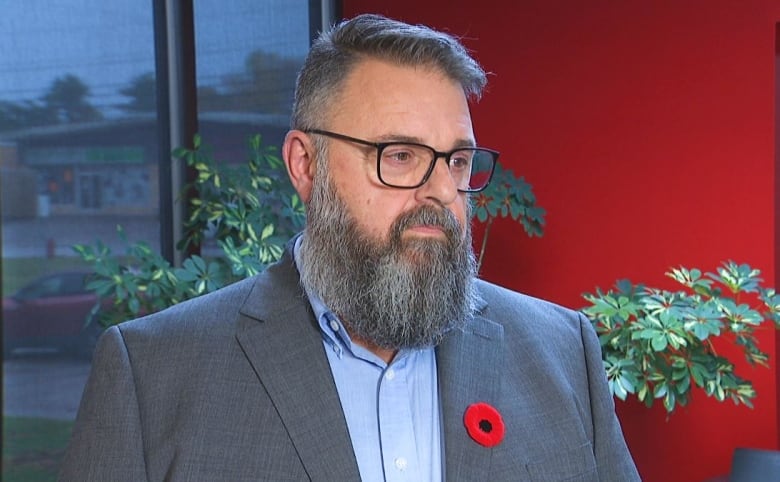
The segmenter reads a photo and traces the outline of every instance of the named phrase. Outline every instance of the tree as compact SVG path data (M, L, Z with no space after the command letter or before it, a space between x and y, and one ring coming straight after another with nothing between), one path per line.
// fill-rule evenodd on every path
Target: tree
M131 99L128 103L121 106L122 109L131 112L156 112L156 80L153 72L148 72L135 77L128 86L120 90L119 93Z
M225 88L222 93L211 87L200 87L199 92L199 109L204 110L216 110L276 114L288 114L292 99L296 77L302 61L259 50L255 50L247 56L244 72L230 74L222 78Z
M71 74L67 74L54 80L49 90L42 98L47 108L52 110L56 119L60 122L70 123L75 122L86 122L102 119L101 113L86 100L89 95L89 88L77 77Z
M39 101L28 101L17 103L6 101L0 101L0 131L5 131L30 127L49 125L59 123L52 110Z

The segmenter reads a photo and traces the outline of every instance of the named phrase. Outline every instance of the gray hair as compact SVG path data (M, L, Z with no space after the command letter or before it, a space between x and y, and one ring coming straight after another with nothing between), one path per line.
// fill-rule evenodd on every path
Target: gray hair
M447 76L461 85L467 97L476 100L480 98L487 81L486 74L479 64L458 40L452 36L421 25L411 25L378 15L364 14L342 22L320 35L313 44L297 79L291 125L293 129L305 130L324 127L318 124L342 88L346 78L358 62L366 58L384 60L407 66L422 66L438 68Z

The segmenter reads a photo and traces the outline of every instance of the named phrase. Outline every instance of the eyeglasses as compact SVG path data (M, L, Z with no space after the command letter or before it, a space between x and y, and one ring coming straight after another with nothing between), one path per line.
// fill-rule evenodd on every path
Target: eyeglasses
M490 149L475 147L465 147L446 152L440 152L427 145L407 142L385 142L377 143L319 129L310 129L306 133L317 134L340 140L377 148L377 174L380 181L386 186L405 189L418 188L428 181L434 169L437 159L445 158L451 176L459 192L474 193L484 190L490 182L499 153Z

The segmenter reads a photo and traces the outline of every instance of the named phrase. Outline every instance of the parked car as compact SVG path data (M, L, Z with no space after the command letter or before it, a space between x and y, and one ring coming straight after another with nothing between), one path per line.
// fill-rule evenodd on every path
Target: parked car
M50 274L34 280L9 297L3 298L3 343L4 357L10 356L13 352L21 348L54 348L62 351L90 358L98 338L103 329L95 320L87 324L88 316L97 300L97 295L85 288L89 273L74 271Z

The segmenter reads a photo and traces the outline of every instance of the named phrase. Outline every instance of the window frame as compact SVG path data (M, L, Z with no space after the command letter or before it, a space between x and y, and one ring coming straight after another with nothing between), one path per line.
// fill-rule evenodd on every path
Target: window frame
M177 159L171 157L172 150L177 147L193 148L192 141L198 130L197 88L194 9L192 0L152 0L153 7L158 130L159 142L158 159L172 161L159 163L159 189L160 247L162 256L176 266L180 266L183 259L192 253L184 253L175 249L182 236L182 227L186 218L186 207L189 203L189 196L179 196L186 184L194 179L194 172ZM342 8L340 0L309 0L309 44L325 28L340 19Z

